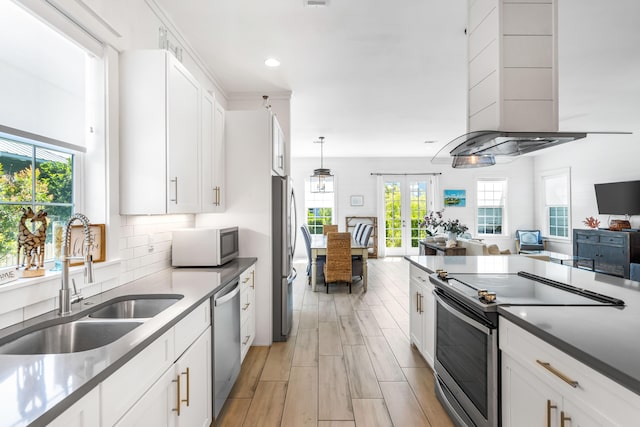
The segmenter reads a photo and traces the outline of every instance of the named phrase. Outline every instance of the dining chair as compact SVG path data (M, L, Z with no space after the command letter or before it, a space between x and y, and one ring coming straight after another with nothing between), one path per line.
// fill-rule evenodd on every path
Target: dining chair
M311 283L312 266L311 245L311 235L309 230L307 224L302 224L300 228L303 236L308 261L306 269L307 283L309 286ZM316 279L323 277L323 272L326 256L322 255L318 255L316 261L317 268L316 273Z
M329 293L329 283L336 283L343 282L349 285L349 293L351 293L352 275L351 246L351 233L347 232L332 232L327 235L327 240L326 261L324 267L324 276L326 287L326 292Z
M326 224L324 225L323 226L323 235L327 235L329 233L334 232L338 232L338 225L332 225Z

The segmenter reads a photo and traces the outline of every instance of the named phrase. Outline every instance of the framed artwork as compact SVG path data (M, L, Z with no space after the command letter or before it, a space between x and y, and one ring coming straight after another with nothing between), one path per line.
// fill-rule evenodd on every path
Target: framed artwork
M466 190L444 190L444 207L466 207Z
M363 206L364 204L364 199L363 195L352 195L350 198L350 205L353 206Z
M89 226L91 236L93 243L91 250L91 253L93 257L93 262L104 262L106 257L105 244L105 224L92 224ZM83 251L84 247L84 234L82 225L73 225L71 228L71 243L70 252L71 256L76 256L80 257L84 255ZM84 264L82 261L71 261L70 264L72 266Z

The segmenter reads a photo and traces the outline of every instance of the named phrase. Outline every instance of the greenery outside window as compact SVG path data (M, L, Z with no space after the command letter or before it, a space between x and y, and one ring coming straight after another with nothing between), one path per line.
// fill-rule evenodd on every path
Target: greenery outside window
M305 206L307 214L306 221L311 234L323 234L323 226L326 224L334 224L335 214L335 210L334 206L335 202L334 197L334 193L312 193L310 190L310 185L308 182L304 184L306 189L305 198Z
M478 234L484 234L499 235L504 234L505 220L504 216L506 201L506 180L480 180L477 184L477 198L478 202L477 231Z
M542 175L544 194L546 227L549 237L565 239L569 239L570 221L569 196L570 192L570 187L569 170L562 170Z
M8 138L0 138L0 268L16 265L18 231L22 209L30 207L35 212L41 209L46 210L48 221L47 238L45 246L45 260L53 259L52 231L52 223L56 220L64 221L71 216L73 209L73 182L74 154L53 148L12 140ZM28 220L26 224L32 233L35 227Z
M427 213L427 181L414 181L409 184L410 190L410 209L411 213L410 217L411 223L411 247L415 248L419 247L419 241L423 240L426 236L426 229L419 226Z

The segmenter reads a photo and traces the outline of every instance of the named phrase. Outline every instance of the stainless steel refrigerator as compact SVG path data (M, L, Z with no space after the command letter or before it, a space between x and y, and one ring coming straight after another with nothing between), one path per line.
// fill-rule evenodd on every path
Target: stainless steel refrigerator
M273 263L273 341L286 341L291 331L293 311L293 283L296 277L296 271L293 267L293 255L295 251L296 239L296 205L294 191L289 177L272 176L272 229Z

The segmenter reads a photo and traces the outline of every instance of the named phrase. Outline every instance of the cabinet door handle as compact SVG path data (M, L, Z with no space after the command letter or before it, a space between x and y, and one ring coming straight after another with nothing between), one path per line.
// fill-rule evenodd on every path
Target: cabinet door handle
M243 308L243 312L244 310L245 312L250 305L250 303L246 303Z
M180 401L185 402L187 407L189 406L190 402L190 371L188 367L187 366L186 371L182 372L182 375L186 375L186 399Z
M175 198L169 200L175 202L175 204L178 204L178 178L177 176L170 180L171 183L175 183Z
M416 312L419 313L420 313L420 295L417 291L416 293Z
M560 425L561 427L565 427L565 421L567 421L571 422L571 417L566 417L564 411L561 411L561 416L560 421L561 421Z
M177 397L176 401L177 407L172 409L172 411L177 412L177 415L180 416L181 397L180 394L180 375L178 375L176 379L171 381L177 383Z
M244 341L243 341L242 345L246 345L248 342L250 338L250 334L249 336L246 336Z
M551 401L549 400L547 400L547 427L551 427L551 410L553 409L557 409L557 405L552 405Z
M577 388L578 384L579 384L578 381L573 380L552 366L549 362L545 362L540 360L536 360L537 363L562 380L574 388Z
M255 270L252 270L251 273L251 285L250 285L254 290L255 288Z
M283 168L283 163L284 157L283 155L279 155L278 158L278 166L279 168Z
M423 306L423 296L421 293L420 298L420 314L424 313Z
M215 193L215 200L213 204L216 206L220 206L220 198L221 188L218 186L217 186L213 189Z

